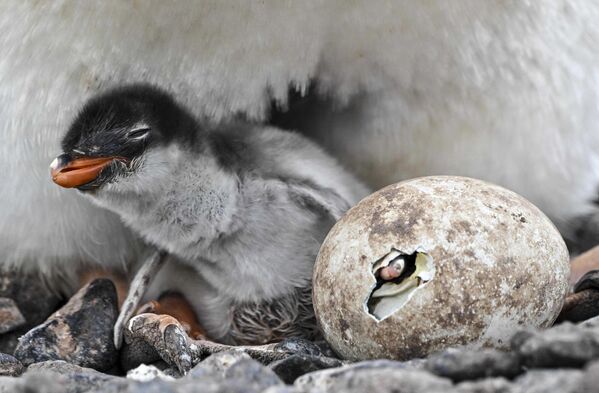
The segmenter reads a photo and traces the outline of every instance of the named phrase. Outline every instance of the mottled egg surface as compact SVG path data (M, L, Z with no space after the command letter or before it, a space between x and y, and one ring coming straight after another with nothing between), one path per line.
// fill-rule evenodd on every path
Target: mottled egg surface
M413 179L386 187L366 198L353 208L332 228L320 250L314 272L314 305L318 320L326 339L337 353L347 359L392 358L402 360L421 357L450 346L488 347L505 348L511 336L519 329L550 326L557 317L568 289L569 257L564 241L550 220L530 202L515 193L498 186L470 178L438 176Z

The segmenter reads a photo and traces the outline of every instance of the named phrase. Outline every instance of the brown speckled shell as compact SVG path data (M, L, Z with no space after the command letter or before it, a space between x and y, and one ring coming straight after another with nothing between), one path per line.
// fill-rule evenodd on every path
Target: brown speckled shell
M430 353L451 346L492 347L505 348L511 335L520 328L550 326L558 315L568 288L569 264L567 248L556 228L540 210L522 197L501 187L469 178L437 176L414 179L386 187L366 198L353 208L332 228L320 250L314 272L314 306L320 326L327 340L338 354L347 359L395 358L401 360L425 356ZM403 307L386 319L378 322L366 312L365 303L375 281L370 271L372 263L385 255L393 247L409 254L420 248L431 256L436 270L434 278L419 289Z

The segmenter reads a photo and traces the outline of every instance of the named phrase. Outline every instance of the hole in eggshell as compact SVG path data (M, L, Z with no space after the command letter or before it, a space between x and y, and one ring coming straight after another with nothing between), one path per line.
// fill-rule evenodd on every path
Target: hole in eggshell
M405 253L393 248L390 252L372 264L371 273L375 279L375 283L369 295L365 305L369 314L378 322L383 320L399 310L411 299L415 292L433 279L435 271L432 257L424 252L419 250L412 253Z

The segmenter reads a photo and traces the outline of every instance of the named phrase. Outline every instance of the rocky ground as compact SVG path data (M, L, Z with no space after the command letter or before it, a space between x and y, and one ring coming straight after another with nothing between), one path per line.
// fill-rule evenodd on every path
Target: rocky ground
M146 314L133 318L126 331L124 348L117 352L112 343L112 328L117 316L117 301L114 287L109 280L97 280L83 288L65 304L38 280L6 275L0 278L0 353L0 392L266 392L510 392L599 392L599 318L594 316L599 297L593 288L583 287L576 302L570 302L566 319L587 320L578 323L564 322L544 331L519 331L512 337L510 351L450 349L423 359L416 359L406 362L379 360L350 363L337 359L325 344L296 340L258 347L231 347L189 338L174 325L162 330L154 314Z

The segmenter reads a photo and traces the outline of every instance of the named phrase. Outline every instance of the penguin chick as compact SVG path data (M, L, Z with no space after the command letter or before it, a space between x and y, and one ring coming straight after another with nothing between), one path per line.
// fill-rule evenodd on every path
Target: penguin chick
M311 277L314 260L326 233L342 214L369 192L359 181L341 168L336 161L314 144L298 134L268 127L246 124L235 124L213 128L204 125L164 91L148 85L133 85L112 90L89 101L75 119L62 141L63 154L56 158L51 167L54 181L63 187L75 187L99 205L117 213L125 223L150 243L174 256L198 275L196 291L192 288L183 294L189 299L209 337L222 342L234 344L260 344L292 336L314 337L317 332L311 302ZM188 274L169 276L171 286L189 281Z

